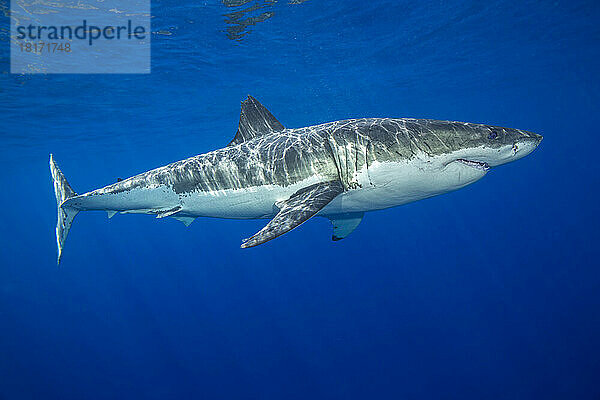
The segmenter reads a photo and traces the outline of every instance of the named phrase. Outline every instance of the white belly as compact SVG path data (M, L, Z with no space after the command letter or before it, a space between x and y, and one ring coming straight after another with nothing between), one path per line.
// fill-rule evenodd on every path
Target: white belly
M293 185L285 187L277 185L267 185L242 189L229 189L211 192L194 193L187 195L182 198L183 209L181 214L196 216L202 216L222 218L243 219L270 218L278 211L274 206L276 202L285 200L300 189L323 181L322 177L315 175Z
M453 162L442 168L433 166L420 160L415 160L408 162L392 162L376 163L360 171L357 176L357 181L363 187L356 189L352 189L336 198L318 214L325 215L352 212L361 212L388 208L427 198L459 189L482 178L486 172L457 162Z
M476 181L484 176L486 172L454 161L441 169L421 160L415 160L404 163L392 162L376 163L360 171L355 178L362 187L350 190L340 195L317 214L328 215L352 212L361 212L389 208L456 190ZM202 216L240 219L271 218L276 212L275 203L286 199L301 188L324 181L322 177L316 175L296 184L286 187L271 185L234 190L230 189L219 191L190 194L182 198L183 209L180 215Z

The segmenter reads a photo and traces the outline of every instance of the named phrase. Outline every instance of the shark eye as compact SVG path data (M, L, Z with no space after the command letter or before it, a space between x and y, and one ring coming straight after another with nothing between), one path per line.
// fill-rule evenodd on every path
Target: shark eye
M491 131L488 136L488 139L492 140L497 138L498 136L497 132L495 131Z

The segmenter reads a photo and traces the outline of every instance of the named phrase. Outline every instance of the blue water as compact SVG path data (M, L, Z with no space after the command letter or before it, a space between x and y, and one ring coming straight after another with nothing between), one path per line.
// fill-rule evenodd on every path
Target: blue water
M597 263L600 125L600 3L573 1L406 2L400 1L225 2L154 1L151 75L10 75L6 16L0 31L0 147L2 228L0 258L0 398L5 399L322 399L600 399L600 271ZM240 101L250 94L259 99L286 127L298 127L352 117L418 117L488 123L529 130L545 136L539 148L525 159L493 169L484 179L457 192L387 210L367 214L360 227L344 241L332 243L329 222L318 218L264 246L242 251L238 245L266 222L199 219L189 228L174 220L119 214L109 221L103 212L80 213L72 227L60 269L55 265L56 206L47 161L51 151L75 190L82 193L161 165L225 146L236 132Z

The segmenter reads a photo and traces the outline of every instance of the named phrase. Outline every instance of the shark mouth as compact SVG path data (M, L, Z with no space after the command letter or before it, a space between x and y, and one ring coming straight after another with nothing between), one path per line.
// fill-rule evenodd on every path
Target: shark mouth
M459 159L455 161L461 162L461 163L479 170L486 171L490 169L490 165L488 163L484 162L475 161L463 159Z

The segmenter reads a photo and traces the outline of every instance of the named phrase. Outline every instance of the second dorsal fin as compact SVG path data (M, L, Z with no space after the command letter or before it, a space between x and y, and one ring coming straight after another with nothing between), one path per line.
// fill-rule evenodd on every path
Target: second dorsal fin
M284 130L284 126L261 104L252 96L248 96L248 98L241 103L241 112L238 130L234 138L228 145L233 146L263 135Z

